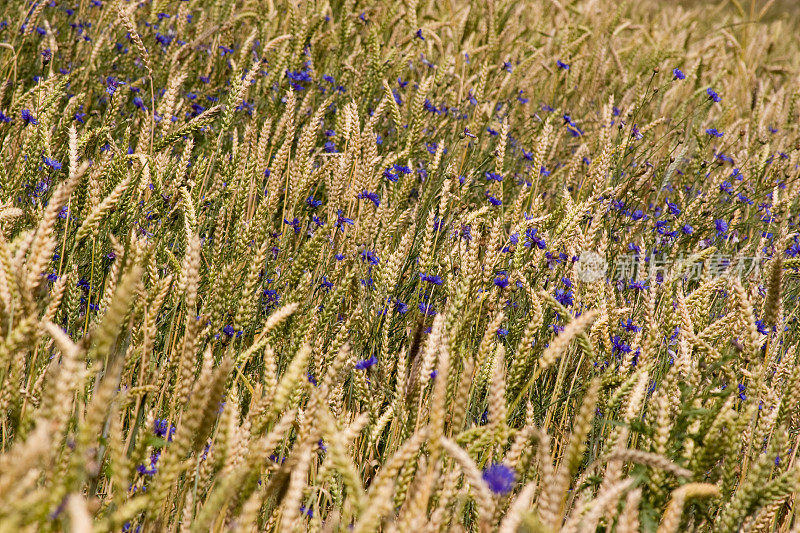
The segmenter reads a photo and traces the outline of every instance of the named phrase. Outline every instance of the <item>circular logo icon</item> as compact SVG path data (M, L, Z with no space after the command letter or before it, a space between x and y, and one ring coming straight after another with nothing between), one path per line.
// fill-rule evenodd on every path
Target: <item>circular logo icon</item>
M596 252L590 250L588 251L582 251L579 256L579 260L575 265L577 278L581 281L589 283L598 281L604 279L606 274L607 264L605 257Z

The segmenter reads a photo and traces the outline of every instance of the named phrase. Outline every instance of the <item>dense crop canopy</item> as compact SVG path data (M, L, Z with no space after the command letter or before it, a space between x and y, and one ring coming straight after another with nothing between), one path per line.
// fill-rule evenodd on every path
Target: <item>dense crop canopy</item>
M0 1L0 531L595 531L798 531L794 496L799 491L800 381L798 306L800 175L798 16L755 5L678 7L669 2L590 0L475 1L89 0L74 1Z

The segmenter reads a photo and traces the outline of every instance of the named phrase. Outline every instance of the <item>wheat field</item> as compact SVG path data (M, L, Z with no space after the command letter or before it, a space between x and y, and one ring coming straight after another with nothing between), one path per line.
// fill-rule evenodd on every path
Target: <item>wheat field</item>
M795 504L800 486L800 369L797 280L800 274L800 12L785 2L617 2L610 0L304 0L9 0L0 4L0 532L220 532L434 532L800 532Z

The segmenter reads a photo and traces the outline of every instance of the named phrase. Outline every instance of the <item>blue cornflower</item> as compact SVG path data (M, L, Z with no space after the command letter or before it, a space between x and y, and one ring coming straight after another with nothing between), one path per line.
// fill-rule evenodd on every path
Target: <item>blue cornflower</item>
M705 130L707 134L708 134L715 137L721 137L725 134L723 132L719 132L716 128L710 128Z
M570 69L570 65L563 62L564 61L558 60L557 59L557 64L558 68L565 70L569 70Z
M46 165L55 170L61 170L62 168L62 164L58 161L52 158L45 156L43 156L43 161Z
M579 137L583 135L583 130L577 126L573 124L567 125L567 129L572 136L575 137Z
M404 174L408 174L412 173L412 171L408 166L404 165L395 164L394 163L393 168L396 172Z
M367 199L373 202L377 208L380 204L380 199L377 193L374 193L365 190L359 193L358 198L363 199Z
M735 164L733 158L723 153L719 153L718 155L717 153L717 158L722 161L727 162L731 164Z
M293 81L298 82L308 82L312 81L311 74L310 76L310 71L306 70L296 71L291 71L287 69L286 72L286 77Z
M729 227L727 222L721 219L716 219L714 222L716 231L718 235L721 235L728 231L728 227Z
M295 234L300 234L301 224L298 218L294 217L292 221L290 221L286 219L284 219L284 223L288 225L293 228Z
M170 425L167 419L154 419L154 431L155 435L161 438L166 438L170 443L177 428L173 425Z
M664 220L657 220L656 223L656 231L661 235L673 236L670 230L669 226L669 222Z
M666 204L670 213L677 216L681 212L677 204L671 203L667 199Z
M160 43L162 45L166 47L172 42L173 38L172 36L161 34L160 32L156 32L156 41Z
M502 201L493 196L487 191L486 191L485 195L490 203L495 206L499 206L502 205Z
M424 314L429 316L433 316L436 315L436 311L434 307L430 304L426 304L425 302L421 302L418 307L420 311Z
M148 476L154 476L157 472L156 464L160 456L161 451L157 450L151 454L150 461L150 466L149 470L144 464L139 464L136 468L137 472L141 475Z
M360 254L363 260L368 262L373 265L379 264L380 260L376 253L374 251L366 250L362 250Z
M526 232L526 237L528 240L524 245L527 247L537 246L540 249L546 249L546 243L545 239L537 235L537 228L529 228Z
M322 205L322 201L320 200L315 199L314 196L309 196L306 200L306 204L313 209Z
M21 112L21 117L23 121L24 121L26 125L31 124L38 125L39 123L32 113L27 109L23 109Z
M439 275L435 275L427 274L421 272L419 273L421 281L425 281L435 285L442 285L443 282L441 277Z
M673 79L683 80L685 77L684 73L679 69L674 67L673 72Z
M641 329L641 327L635 325L630 317L629 319L628 317L627 322L620 320L620 323L621 327L627 331L634 332L639 332Z
M398 174L392 173L390 169L386 169L383 173L383 176L392 182L397 182L398 178Z
M715 102L720 102L721 98L712 88L708 88L706 92L709 98Z
M632 350L632 348L622 340L620 336L616 335L611 338L612 346L612 354L616 354L620 356L625 353L630 353Z
M355 364L355 368L359 370L365 370L376 364L378 362L377 357L374 355L368 359L364 360L360 360Z
M493 493L502 495L510 492L513 488L516 477L515 470L501 463L493 463L484 470L482 476L483 479Z
M558 288L555 293L555 299L560 303L566 307L572 306L574 302L573 295L572 291Z
M124 84L124 82L121 82L112 76L106 77L106 91L110 96L114 95L117 89L120 84Z
M424 41L425 39L422 34L422 30L420 29L418 29L415 33L415 37L420 39Z
M320 287L326 291L326 292L331 288L333 287L333 283L328 280L326 276L322 276Z
M503 275L496 277L494 280L494 285L498 286L500 288L504 289L509 285L509 281L507 277L508 276Z
M234 336L235 332L235 330L232 325L226 325L222 330L222 331L226 336L230 337Z
M733 194L734 190L732 184L726 180L726 181L721 182L723 183L719 185L719 189L721 192L725 192L728 194Z
M344 224L348 224L353 225L354 223L353 219L344 216L342 210L338 208L337 213L337 221L334 227L339 227L343 233L344 231Z
M503 177L501 174L487 171L485 174L487 181L494 181L501 182L503 181Z

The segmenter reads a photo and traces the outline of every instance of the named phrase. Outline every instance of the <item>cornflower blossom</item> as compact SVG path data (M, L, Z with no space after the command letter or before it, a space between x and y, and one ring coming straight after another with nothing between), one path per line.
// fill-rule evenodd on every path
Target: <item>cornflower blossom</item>
M496 494L500 495L504 495L510 492L513 488L516 478L516 473L513 469L501 463L493 463L483 470L482 477L491 491Z

